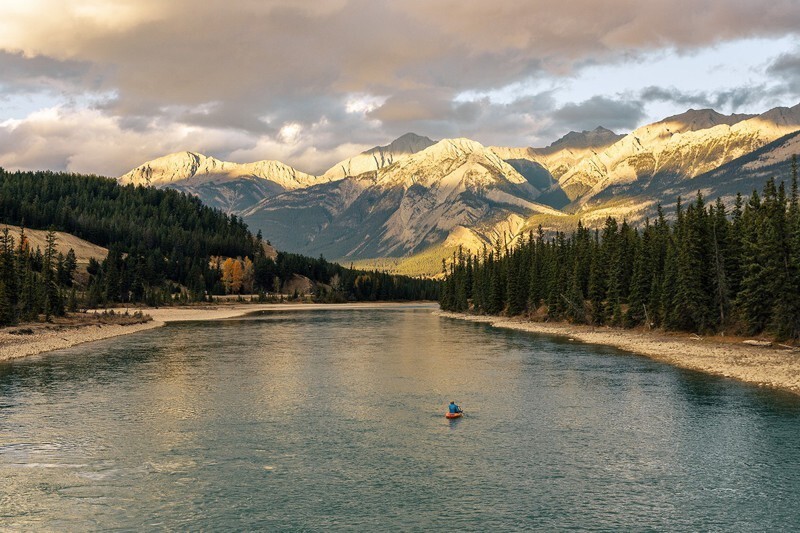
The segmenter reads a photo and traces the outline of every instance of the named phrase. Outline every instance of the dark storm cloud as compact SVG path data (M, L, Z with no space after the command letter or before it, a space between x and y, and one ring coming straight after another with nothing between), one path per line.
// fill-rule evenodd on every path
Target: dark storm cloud
M736 111L741 108L764 100L769 97L778 96L784 92L779 88L767 88L763 85L755 85L735 88L728 90L709 93L704 92L690 93L684 92L677 89L651 86L644 89L639 93L639 98L646 103L655 101L662 102L668 102L688 107L712 108L716 110L728 109Z
M101 86L101 77L99 73L94 73L91 63L82 61L66 60L59 60L44 56L25 57L21 52L11 52L0 50L0 94L26 93L36 91L78 92L89 89L94 91Z
M785 75L793 77L800 76L800 52L792 54L783 54L776 59L768 68L768 72L777 76Z
M793 53L782 54L768 67L767 72L786 87L787 91L792 93L795 97L800 96L800 51Z
M633 129L644 116L644 110L642 102L635 100L615 100L602 96L595 96L583 102L574 104L567 104L553 112L551 116L555 122L567 128L579 131L593 129L599 125L614 130L626 130Z

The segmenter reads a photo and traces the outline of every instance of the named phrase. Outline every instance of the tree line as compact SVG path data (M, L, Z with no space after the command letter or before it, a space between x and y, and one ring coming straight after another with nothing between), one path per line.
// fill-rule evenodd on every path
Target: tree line
M542 228L507 248L499 243L474 255L460 250L449 264L443 264L445 278L440 303L443 310L489 314L526 315L543 320L564 320L576 323L630 327L642 326L701 333L771 334L780 339L800 339L800 212L796 156L793 160L789 192L784 183L769 179L760 194L755 189L747 199L738 194L732 209L719 200L709 205L700 193L685 207L678 197L675 218L667 222L659 205L657 217L637 228L609 217L602 228L592 230L580 224L570 235L560 232L546 238Z
M268 257L261 233L253 235L241 219L204 205L196 198L178 191L129 185L123 186L108 178L45 171L35 172L8 172L0 167L0 222L31 228L49 228L46 250L32 250L24 235L1 234L0 251L0 325L43 316L57 316L70 307L89 307L119 303L145 303L150 305L206 300L215 295L228 294L279 292L284 283L298 274L307 277L316 284L315 296L329 301L370 300L439 299L438 282L346 269L321 257L317 259L279 252L276 257ZM76 263L74 252L60 256L55 249L55 230L66 232L109 249L106 259L92 259L80 269Z
M71 248L66 255L57 251L55 232L48 232L44 252L40 248L32 249L23 229L16 240L7 227L0 232L0 326L13 324L19 321L34 321L42 314L47 321L54 316L63 316L68 306L74 311L77 305L76 294L73 284L73 277L77 264L74 252Z

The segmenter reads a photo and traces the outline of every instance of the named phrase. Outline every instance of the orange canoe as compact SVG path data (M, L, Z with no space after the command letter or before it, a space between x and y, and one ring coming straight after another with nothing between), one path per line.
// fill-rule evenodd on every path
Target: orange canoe
M447 412L445 415L445 417L449 419L453 419L457 418L462 417L463 413L462 412L454 413Z

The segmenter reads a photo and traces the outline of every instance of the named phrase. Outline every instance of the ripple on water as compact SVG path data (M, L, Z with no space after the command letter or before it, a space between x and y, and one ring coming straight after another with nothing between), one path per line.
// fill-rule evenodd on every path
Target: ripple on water
M177 324L104 343L74 347L55 356L16 362L0 371L0 515L10 529L84 530L89 529L408 529L497 530L525 529L682 530L800 530L800 401L796 398L682 370L612 350L438 318L425 311L368 311L285 312L224 322ZM452 398L464 406L467 416L450 422L441 415Z

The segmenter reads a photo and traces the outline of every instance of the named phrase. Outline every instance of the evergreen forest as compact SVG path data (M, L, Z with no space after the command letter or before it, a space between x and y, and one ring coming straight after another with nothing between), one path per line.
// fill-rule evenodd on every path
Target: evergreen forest
M0 230L0 325L64 315L67 310L105 305L137 303L152 305L206 301L215 295L279 293L287 281L297 276L306 276L316 285L310 297L326 301L439 299L439 282L346 268L321 258L311 258L279 251L275 256L259 234L254 236L241 219L203 205L197 198L173 190L120 185L108 178L46 171L34 172L8 172L0 167L0 223L24 227L20 234ZM81 273L73 252L57 253L55 231L65 232L109 249L104 260L90 260ZM45 250L32 249L24 233L24 228L49 229Z
M546 237L541 227L509 247L497 244L476 254L459 251L450 263L443 263L445 280L440 301L442 310L511 316L524 315L536 320L559 320L582 324L656 328L705 334L724 333L748 335L769 334L780 340L800 338L800 208L797 161L794 157L788 192L784 183L769 179L761 192L754 191L746 198L739 194L731 207L718 200L709 204L700 193L685 206L678 198L675 217L667 222L659 205L658 216L637 228L609 217L601 229L590 230L581 224L569 235L562 232Z

